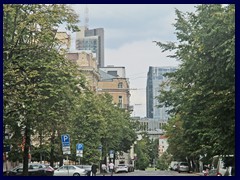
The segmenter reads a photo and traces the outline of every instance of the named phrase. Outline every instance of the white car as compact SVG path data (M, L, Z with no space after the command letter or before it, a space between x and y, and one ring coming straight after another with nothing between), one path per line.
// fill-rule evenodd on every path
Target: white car
M126 172L127 174L128 170L128 166L124 164L119 164L119 165L115 167L115 173L122 172Z
M70 165L64 165L60 167L54 171L54 176L85 176L87 175L87 171L82 168L76 167L78 166Z

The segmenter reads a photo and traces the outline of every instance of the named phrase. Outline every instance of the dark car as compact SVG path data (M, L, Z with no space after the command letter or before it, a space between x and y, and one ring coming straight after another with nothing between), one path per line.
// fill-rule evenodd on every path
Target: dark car
M54 173L54 169L49 165L41 164L34 164L30 163L28 166L28 175L31 176L53 176ZM9 171L8 175L11 176L22 176L23 174L23 166L18 166Z

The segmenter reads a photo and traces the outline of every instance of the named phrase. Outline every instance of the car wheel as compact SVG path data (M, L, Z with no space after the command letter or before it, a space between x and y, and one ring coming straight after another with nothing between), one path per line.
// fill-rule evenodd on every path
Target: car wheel
M80 176L80 174L78 173L74 173L73 176Z

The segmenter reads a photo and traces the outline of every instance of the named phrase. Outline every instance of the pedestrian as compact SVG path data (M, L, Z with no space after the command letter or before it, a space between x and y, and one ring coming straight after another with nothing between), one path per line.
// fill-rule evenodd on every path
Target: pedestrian
M113 176L114 165L113 162L110 162L109 165L109 169L111 173L111 176Z
M96 174L98 166L94 163L93 163L91 168L92 176L96 176Z
M101 166L103 172L103 176L105 176L106 166L103 162L103 164Z

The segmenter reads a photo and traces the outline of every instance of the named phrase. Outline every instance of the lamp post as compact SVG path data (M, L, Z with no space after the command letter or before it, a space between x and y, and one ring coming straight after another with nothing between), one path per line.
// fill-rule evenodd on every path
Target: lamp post
M136 165L137 155L135 152L136 147L137 143L137 141L134 141L133 151L134 155L134 159L133 164L134 162L133 166L134 164L134 169L136 169Z

